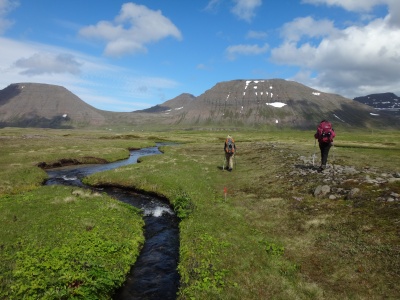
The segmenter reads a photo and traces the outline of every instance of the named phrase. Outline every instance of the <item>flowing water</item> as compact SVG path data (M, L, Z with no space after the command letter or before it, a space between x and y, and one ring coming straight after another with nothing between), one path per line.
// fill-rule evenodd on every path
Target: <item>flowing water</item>
M143 211L143 215L145 223L145 242L138 258L127 277L126 281L123 285L115 294L113 298L118 300L133 299L176 299L179 283L179 276L177 269L179 254L179 235L178 220L173 211L166 200L157 197L141 194L130 190L113 187L104 187L99 189L119 200L139 208ZM86 176L97 172L109 170L122 166L136 163L139 157L150 155L161 154L157 147L151 147L138 150L132 150L129 159L107 164L95 165L85 165L71 166L47 170L49 177L45 185L51 185L58 184L88 188L92 188L84 185L81 180Z

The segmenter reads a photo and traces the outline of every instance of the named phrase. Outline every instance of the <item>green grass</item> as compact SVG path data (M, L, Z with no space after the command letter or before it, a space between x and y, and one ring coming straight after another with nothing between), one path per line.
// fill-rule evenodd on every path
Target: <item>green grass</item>
M32 192L22 193L15 196L0 196L0 218L2 223L0 257L0 298L7 299L107 299L117 286L125 282L125 276L135 261L144 238L142 234L143 221L138 210L104 195L70 187L51 186L53 187L41 187Z
M328 183L318 174L301 175L292 172L300 162L299 156L311 157L315 150L313 132L287 130L259 131L214 131L210 130L196 131L143 132L139 134L102 132L60 131L30 132L41 136L25 140L26 131L5 129L0 136L3 140L13 140L0 149L9 155L7 159L0 158L7 170L20 165L13 176L0 173L1 182L8 181L0 192L4 204L0 211L1 218L11 220L0 232L1 241L9 240L2 249L11 249L18 239L4 237L12 231L14 213L7 213L6 209L12 201L16 211L27 208L29 214L56 213L48 207L56 205L60 188L67 194L59 199L68 199L73 191L63 188L38 187L42 179L43 171L34 166L39 161L51 162L63 158L74 158L93 156L111 161L124 156L127 148L151 145L158 140L177 141L180 145L163 147L163 155L142 157L141 163L90 176L84 181L93 185L110 184L132 187L165 196L170 200L181 219L180 232L181 241L179 271L182 277L178 299L395 299L400 295L398 284L400 275L399 222L399 202L376 201L377 198L400 192L399 182L376 185L359 183L364 173L353 175L339 187L345 189L360 188L359 194L350 200L344 197L334 200L314 198L312 193L316 186ZM400 160L400 132L388 132L338 131L334 149L330 154L329 161L339 165L353 166L359 170L376 170L377 174L399 172ZM11 283L19 279L17 270L41 257L42 253L38 250L21 265L19 251L24 258L28 254L16 246L17 251L8 250L2 264L7 268L0 280L3 291L8 291L10 299L17 298L15 291L6 290L8 286L23 287L24 282L34 282L28 270L22 269L24 277L20 283ZM111 218L111 213L125 215L125 205L119 210L104 210L96 214L85 200L85 206L81 206L76 221L65 226L68 230L79 224L76 238L65 247L74 248L80 237L94 232L83 229ZM46 226L38 220L19 221L22 227L14 231L27 240L37 241L35 226L58 229L63 218L57 218L43 214L43 220L52 219L53 225ZM233 135L237 143L236 169L232 172L222 171L224 141L228 133ZM110 288L109 277L93 282L92 293L96 296ZM48 275L55 271L40 266L40 272L45 278L39 284L55 284ZM40 239L45 247L57 230L49 229L49 235L42 233ZM125 244L132 238L121 234L113 242ZM100 252L108 261L107 246L102 246ZM103 239L112 239L113 233L104 231ZM82 269L70 271L80 279ZM96 256L89 251L83 262ZM35 205L42 198L49 206ZM67 209L76 204L67 201L63 204ZM92 241L81 247L93 249ZM76 289L79 279L68 285ZM110 268L120 262L110 259ZM123 218L120 224L129 224L128 220ZM90 201L101 201L94 196ZM90 214L90 223L84 216ZM52 256L58 257L62 249ZM31 184L24 185L30 178ZM25 176L23 170L30 170Z

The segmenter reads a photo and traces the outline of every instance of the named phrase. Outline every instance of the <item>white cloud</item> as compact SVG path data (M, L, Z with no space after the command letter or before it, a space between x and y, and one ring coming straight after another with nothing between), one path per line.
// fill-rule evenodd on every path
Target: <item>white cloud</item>
M3 34L7 29L13 25L13 21L6 19L6 16L8 13L19 5L19 1L9 0L0 0L0 34Z
M238 55L259 55L267 52L269 48L269 44L264 44L261 48L260 46L255 44L253 45L239 44L241 45L235 45L227 47L225 51L227 56L229 60L235 60Z
M389 11L388 18L388 23L394 26L400 26L400 1L398 0L338 0L302 0L302 3L305 3L317 5L322 4L330 6L337 6L349 11L362 12L370 12L374 7L382 5L387 6Z
M28 58L19 58L15 63L15 67L25 69L20 74L30 75L32 76L46 73L50 74L63 73L79 74L80 72L81 63L77 62L76 58L70 54L39 53L36 53Z
M113 22L105 21L101 21L96 24L82 28L79 32L80 36L102 40L106 42L105 54L111 56L117 56L147 52L146 44L159 41L170 36L179 40L183 39L181 33L177 27L167 18L163 16L161 11L150 10L145 6L132 3L123 4L119 15L115 18Z
M251 39L258 39L262 40L267 38L267 36L268 36L266 32L259 31L255 31L251 30L246 34L246 38Z
M262 0L234 0L232 1L236 4L234 6L231 10L231 12L239 18L248 22L251 22L255 15L255 11L258 7L262 5Z
M311 17L305 17L303 18L296 18L294 21L284 24L281 33L285 40L290 41L299 41L302 37L317 38L328 36L333 36L339 34L339 30L335 28L333 22L329 20L321 20L319 21L315 20Z
M302 3L307 3L316 5L323 4L330 6L338 6L343 8L349 11L370 11L373 7L377 5L381 5L389 2L391 1L385 0L302 0Z
M209 11L215 12L218 8L222 1L223 0L210 0L204 10Z
M131 111L148 107L153 105L149 102L156 100L165 101L165 92L178 86L176 81L160 77L145 77L136 75L134 70L111 65L104 60L62 48L35 43L20 42L0 37L1 52L0 59L0 90L11 84L23 82L32 82L59 85L66 88L75 94L88 104L100 109L118 111Z
M335 28L332 23L326 21L322 22L314 20L310 17L296 20L283 26L282 36L286 39L280 46L271 50L271 60L277 63L296 66L300 67L300 71L293 79L322 90L335 92L351 98L355 96L365 95L366 93L389 92L399 93L400 70L400 30L392 25L389 15L384 18L378 18L365 25L354 25L341 29ZM303 39L305 37L313 37L311 41ZM308 24L309 26L296 26L300 24ZM315 37L320 37L317 41Z

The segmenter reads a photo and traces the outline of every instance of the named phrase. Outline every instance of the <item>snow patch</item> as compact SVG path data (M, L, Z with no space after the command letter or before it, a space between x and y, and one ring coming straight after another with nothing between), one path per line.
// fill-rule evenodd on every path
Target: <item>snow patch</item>
M319 92L312 92L313 95L319 96L321 93Z
M274 107L281 108L286 105L287 105L287 104L280 102L275 102L271 103L266 103L266 105L269 105Z
M175 108L175 110L179 110L184 108L182 107L178 107L180 108Z
M345 121L343 120L335 114L333 114L334 117L340 120L340 121L345 123Z
M374 113L370 113L370 115L375 116L379 116L379 114Z

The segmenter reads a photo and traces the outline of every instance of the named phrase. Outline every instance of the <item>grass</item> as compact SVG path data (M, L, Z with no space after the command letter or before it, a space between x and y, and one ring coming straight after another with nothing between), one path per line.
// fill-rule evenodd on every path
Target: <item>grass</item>
M2 299L107 299L114 289L125 281L125 275L135 261L144 238L141 232L143 224L139 211L101 194L69 187L52 186L39 188L34 191L13 196L0 196L0 207L2 228L1 232L0 295Z
M0 162L9 169L17 164L35 174L35 162L90 156L112 160L123 156L127 148L149 145L158 140L176 141L181 145L163 147L163 155L142 157L141 163L120 168L118 172L108 171L90 176L85 181L93 185L110 184L133 187L165 196L172 202L181 219L180 228L181 245L179 271L182 277L178 299L395 299L400 296L400 290L397 284L400 276L399 221L399 202L376 201L380 197L386 197L391 193L400 193L400 182L384 183L378 185L362 183L363 172L350 176L349 180L341 184L342 189L360 188L360 192L353 198L340 197L335 200L314 198L312 193L316 186L327 183L326 178L316 173L304 175L295 172L301 156L310 157L314 151L313 132L285 130L263 131L205 131L144 132L139 134L71 131L46 131L43 137L32 138L27 141L21 137L27 133L22 130L5 129L1 134L2 140L14 139L1 150L7 153L18 151L19 155L10 155ZM359 170L376 170L376 174L400 172L400 132L344 132L338 131L335 147L329 158L337 164L353 166ZM37 215L54 210L34 203L43 197L51 207L58 195L48 187L39 187L42 178L31 179L32 184L22 189L13 185L19 183L19 170L14 177L0 177L9 181L9 187L1 190L3 205L0 214L12 219L13 214L5 213L8 202L15 202L16 211L25 205L21 199L29 197L31 205L25 208ZM233 135L237 143L236 169L232 172L221 171L223 157L222 146L228 132ZM17 278L15 272L18 262L20 250L8 253L2 264L9 267L1 279L3 289ZM78 214L77 221L83 223L77 232L92 233L83 229L110 217L111 212L124 215L125 206L121 210L90 213L90 221ZM34 225L40 221L25 220L16 232L23 237L35 236ZM23 155L22 144L43 154ZM0 231L1 241L13 225L11 221ZM126 244L132 237L122 235L117 237L115 242ZM83 206L76 210L83 214L91 212L92 208ZM109 287L107 277L104 282L100 280L94 285ZM10 237L6 245L13 245L17 239ZM103 237L109 239L112 234L105 231ZM8 290L10 300L17 297ZM43 244L52 238L44 235ZM73 191L69 190L63 199L67 199ZM43 215L43 220L49 219L50 215ZM118 261L111 260L110 268ZM72 207L67 200L64 207ZM82 247L94 248L90 243ZM50 274L43 267L40 272ZM71 272L78 275L81 269ZM96 149L94 156L89 149ZM41 253L35 253L34 257L40 257ZM49 278L40 282L51 282ZM45 146L52 140L51 147ZM72 223L65 228L73 228ZM22 274L30 274L24 269ZM47 227L57 228L56 224Z

